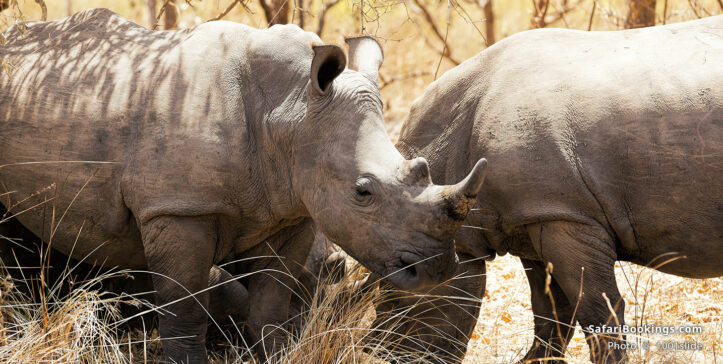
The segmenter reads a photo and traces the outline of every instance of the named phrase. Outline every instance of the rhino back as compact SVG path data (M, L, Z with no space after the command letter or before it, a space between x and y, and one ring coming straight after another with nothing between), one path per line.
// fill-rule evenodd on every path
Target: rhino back
M411 145L423 155L444 155L444 166L462 160L466 166L445 166L445 178L455 179L479 157L488 158L491 167L480 200L480 223L509 234L518 226L541 221L559 220L601 223L618 242L619 257L645 264L659 254L676 251L690 258L661 268L682 274L705 276L720 274L720 267L709 259L710 255L723 256L723 173L721 168L723 109L723 17L719 16L691 22L632 31L588 32L561 30L530 31L508 38L468 61L432 85L413 109L399 144ZM456 133L469 137L446 146L443 136ZM457 90L450 100L434 102L437 94L450 95L450 88ZM452 120L465 120L461 125L449 124L439 115L451 115Z
M0 177L9 193L1 203L16 213L53 197L46 205L67 212L54 238L54 246L68 252L81 225L84 229L74 253L85 254L103 242L107 242L95 255L112 259L106 263L137 267L143 264L143 252L136 223L155 214L163 213L187 216L210 214L243 215L232 202L241 202L251 212L264 196L248 186L259 186L252 160L258 159L253 132L248 120L283 102L293 90L301 69L308 70L311 54L310 43L319 38L284 26L261 31L230 22L212 22L188 30L165 32L147 30L105 9L91 9L59 21L30 23L26 26L14 26L4 33L9 42L0 49L0 56L11 71L0 74L0 165L8 165L0 170ZM270 60L286 64L273 76L290 78L281 92L265 89L263 102L248 97L265 83L251 81L249 69ZM35 208L17 217L36 234L49 238L52 214L42 208ZM256 68L254 72L271 75Z

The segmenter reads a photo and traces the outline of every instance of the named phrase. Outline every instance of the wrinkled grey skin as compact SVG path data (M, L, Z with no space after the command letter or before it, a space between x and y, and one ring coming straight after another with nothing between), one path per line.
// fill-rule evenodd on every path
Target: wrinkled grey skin
M149 31L105 9L91 9L59 21L29 23L22 35L16 26L3 33L8 43L0 49L0 56L13 72L0 74L0 157L3 204L15 214L51 198L50 202L16 216L19 221L34 233L64 253L109 266L151 270L157 302L175 314L160 317L160 336L184 338L164 341L165 359L180 362L205 362L204 338L207 318L208 292L182 299L207 287L212 265L231 253L265 252L264 240L275 240L283 246L309 231L304 219L311 218L323 233L363 264L403 288L418 289L447 279L457 267L453 238L481 186L485 162L481 160L463 181L449 186L432 185L425 159L404 160L386 136L376 76L382 61L380 45L373 41L350 51L350 69L345 70L346 58L339 47L321 44L319 37L289 25L260 30L228 22L210 22L188 30L167 32ZM252 323L251 329L267 348L276 348L281 338L261 332L267 323Z
M615 324L603 295L607 295L620 323L624 323L624 306L614 276L614 263L619 260L647 265L667 273L698 279L723 275L723 144L723 15L700 20L646 29L610 32L585 32L565 30L533 30L505 39L452 70L431 85L414 104L402 130L398 147L407 158L421 156L429 159L433 182L442 183L456 179L483 154L493 166L476 203L465 224L483 229L465 228L456 238L458 254L473 257L513 254L521 258L531 287L536 340L524 359L560 356L574 331L565 325L576 322L586 329L590 325ZM625 353L620 350L607 351L609 339L587 335L593 362L623 360ZM443 316L462 332L465 343L475 324L465 315ZM555 314L545 288L547 262L553 265L550 291L556 306ZM465 282L461 280L447 286L449 291ZM477 295L484 291L476 286L468 294ZM445 345L432 339L428 346ZM456 330L444 329L449 336Z

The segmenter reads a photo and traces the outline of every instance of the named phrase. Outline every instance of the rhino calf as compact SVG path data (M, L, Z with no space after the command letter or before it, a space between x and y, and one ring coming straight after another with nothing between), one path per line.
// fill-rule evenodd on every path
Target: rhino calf
M24 226L63 253L111 266L151 271L157 303L174 314L160 316L159 330L163 340L166 361L206 363L205 346L210 268L231 253L265 252L263 242L272 239L285 246L279 254L307 255L291 242L310 231L306 219L358 261L399 287L415 290L444 281L456 270L456 258L453 239L484 181L486 161L480 160L460 183L444 186L432 184L426 159L405 160L388 139L383 123L381 98L375 81L383 59L380 45L369 36L350 40L349 61L339 46L322 44L320 37L290 25L260 30L225 21L209 22L187 30L163 32L147 30L105 9L91 9L58 21L28 23L23 31L13 26L3 34L7 42L0 50L0 57L10 72L0 73L0 172L2 203ZM255 313L252 305L250 329L267 350L275 350L285 341L279 330L267 334L264 329L281 325ZM283 292L285 281L252 279L247 287L251 297L256 286ZM63 212L56 217L49 202ZM283 307L271 317L285 317Z
M507 38L456 67L429 86L413 106L403 125L398 147L406 157L428 157L434 182L454 181L483 154L493 166L473 210L456 239L458 253L472 259L511 253L521 258L529 280L535 324L535 340L524 360L563 356L577 322L585 329L593 362L621 361L626 353L613 344L625 337L597 335L588 328L624 323L624 306L614 276L614 263L619 260L634 262L673 274L694 278L717 277L723 273L723 91L723 16L645 29L605 32L589 32L551 29L527 31ZM431 301L423 319L434 326L433 316L453 324L439 326L436 337L422 337L428 348L451 361L460 361L465 351L444 343L455 337L466 344L475 324L466 313L452 314L436 309ZM461 264L458 273L473 277L453 280L445 290L456 296L480 296L484 290L469 282L479 271ZM396 329L415 334L412 320L398 324ZM459 300L457 304L469 307L474 301ZM401 302L396 308L400 313L409 302ZM546 270L552 275L546 283Z

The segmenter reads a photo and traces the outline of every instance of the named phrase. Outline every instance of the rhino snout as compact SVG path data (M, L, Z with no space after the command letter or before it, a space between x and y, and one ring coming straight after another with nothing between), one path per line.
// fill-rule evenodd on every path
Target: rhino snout
M418 254L409 252L404 252L399 256L398 261L391 264L387 278L390 283L399 288L412 291L419 290L435 285L439 284L451 278L456 270L459 262L453 244L452 247L440 254L424 257Z

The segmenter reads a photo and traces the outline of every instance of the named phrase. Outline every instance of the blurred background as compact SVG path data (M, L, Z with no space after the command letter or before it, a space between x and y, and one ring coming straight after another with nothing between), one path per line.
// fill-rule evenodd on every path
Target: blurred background
M308 31L317 33L327 43L343 44L344 36L367 34L376 36L384 46L385 60L381 72L380 86L385 104L385 114L392 139L396 139L401 122L414 99L419 96L426 85L457 64L510 35L528 29L549 27L585 30L614 30L678 22L723 13L723 0L117 0L113 1L91 0L0 0L0 7L10 7L0 14L0 29L22 20L58 19L88 8L106 7L143 26L158 29L189 28L204 22L220 19L243 23L258 28L264 28L277 23L293 23Z

